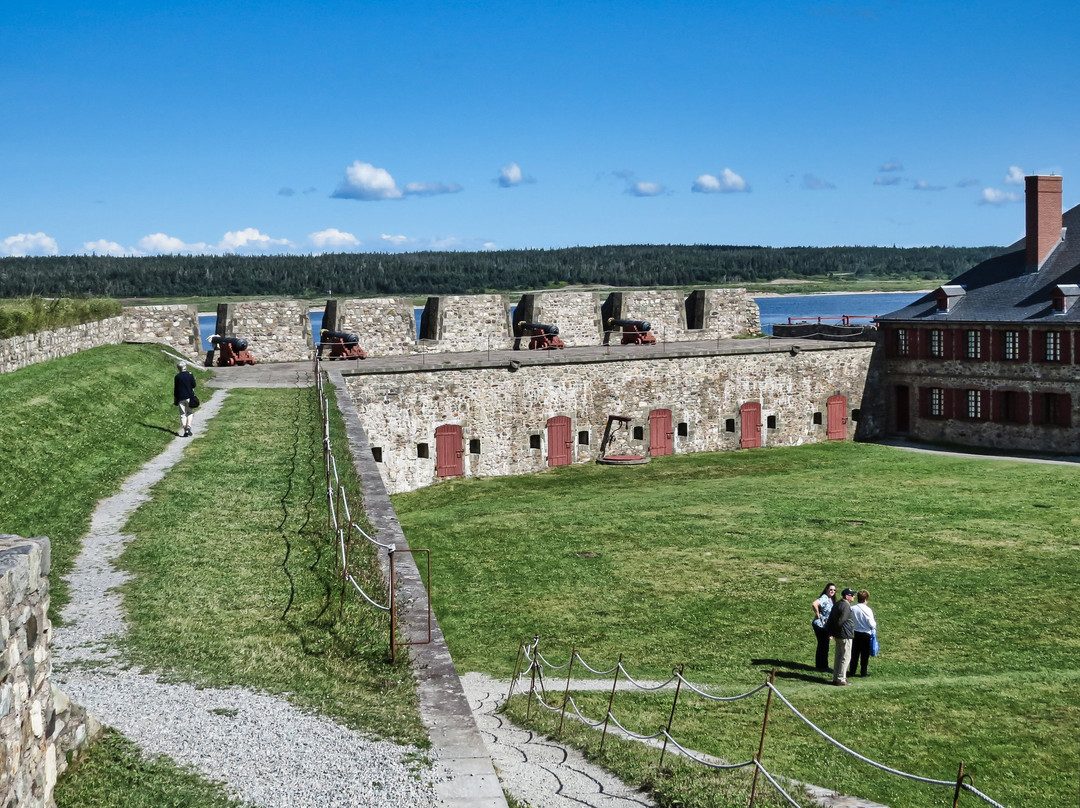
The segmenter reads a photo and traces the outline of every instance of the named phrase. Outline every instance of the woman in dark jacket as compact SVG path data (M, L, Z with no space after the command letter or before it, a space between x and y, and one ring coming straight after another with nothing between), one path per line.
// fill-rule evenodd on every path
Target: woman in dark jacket
M190 406L190 400L195 394L196 380L193 374L187 370L187 364L182 361L177 363L178 372L174 378L174 404L179 407L181 426L181 431L177 434L182 437L192 437L191 426L194 408Z

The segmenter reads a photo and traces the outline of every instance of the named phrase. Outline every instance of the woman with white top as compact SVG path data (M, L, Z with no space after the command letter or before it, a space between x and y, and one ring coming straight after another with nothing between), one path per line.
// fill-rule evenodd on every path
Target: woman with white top
M854 621L854 638L851 661L848 676L854 676L857 667L861 669L859 675L863 677L867 676L868 661L871 654L872 633L876 631L876 620L873 612L867 603L869 595L867 589L862 589L857 592L857 602L851 609Z

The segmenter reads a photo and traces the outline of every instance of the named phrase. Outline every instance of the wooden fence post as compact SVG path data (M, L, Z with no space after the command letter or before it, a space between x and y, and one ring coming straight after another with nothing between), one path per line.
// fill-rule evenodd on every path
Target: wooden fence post
M658 768L662 767L668 741L681 687L682 678L685 668L685 663L680 666L678 673L678 680L668 723L666 728L666 732L659 762Z
M622 654L620 653L615 671L611 693L609 699L609 706L605 718L600 747L600 753L603 754L604 743L613 705L613 701L621 668Z
M756 788L765 739L767 725L768 721L772 695L773 691L772 686L775 680L775 668L773 668L768 681L770 685L767 698L758 752L755 760L756 762L749 805L752 808L754 804L756 796Z
M558 728L557 735L561 735L563 728L568 699L568 695L571 679L572 670L576 654L576 647L572 647L571 658L568 667L568 671L561 712L560 723Z

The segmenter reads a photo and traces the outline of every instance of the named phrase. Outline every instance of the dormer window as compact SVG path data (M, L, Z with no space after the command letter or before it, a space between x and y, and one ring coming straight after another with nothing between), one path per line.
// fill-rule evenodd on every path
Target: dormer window
M1055 287L1052 297L1053 309L1055 313L1060 314L1066 313L1080 296L1080 285L1074 284L1060 284Z
M937 310L939 314L952 312L962 299L966 292L963 286L957 285L943 285L936 290Z

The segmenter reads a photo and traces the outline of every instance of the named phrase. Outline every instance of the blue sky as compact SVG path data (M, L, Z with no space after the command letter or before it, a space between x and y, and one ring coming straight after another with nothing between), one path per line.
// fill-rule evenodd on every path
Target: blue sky
M1062 173L1066 209L1080 200L1080 110L1070 89L1080 70L1080 11L1061 2L563 2L169 2L11 3L0 23L0 255L207 253L239 254L518 248L637 243L908 246L1008 244L1023 235L1023 174Z

